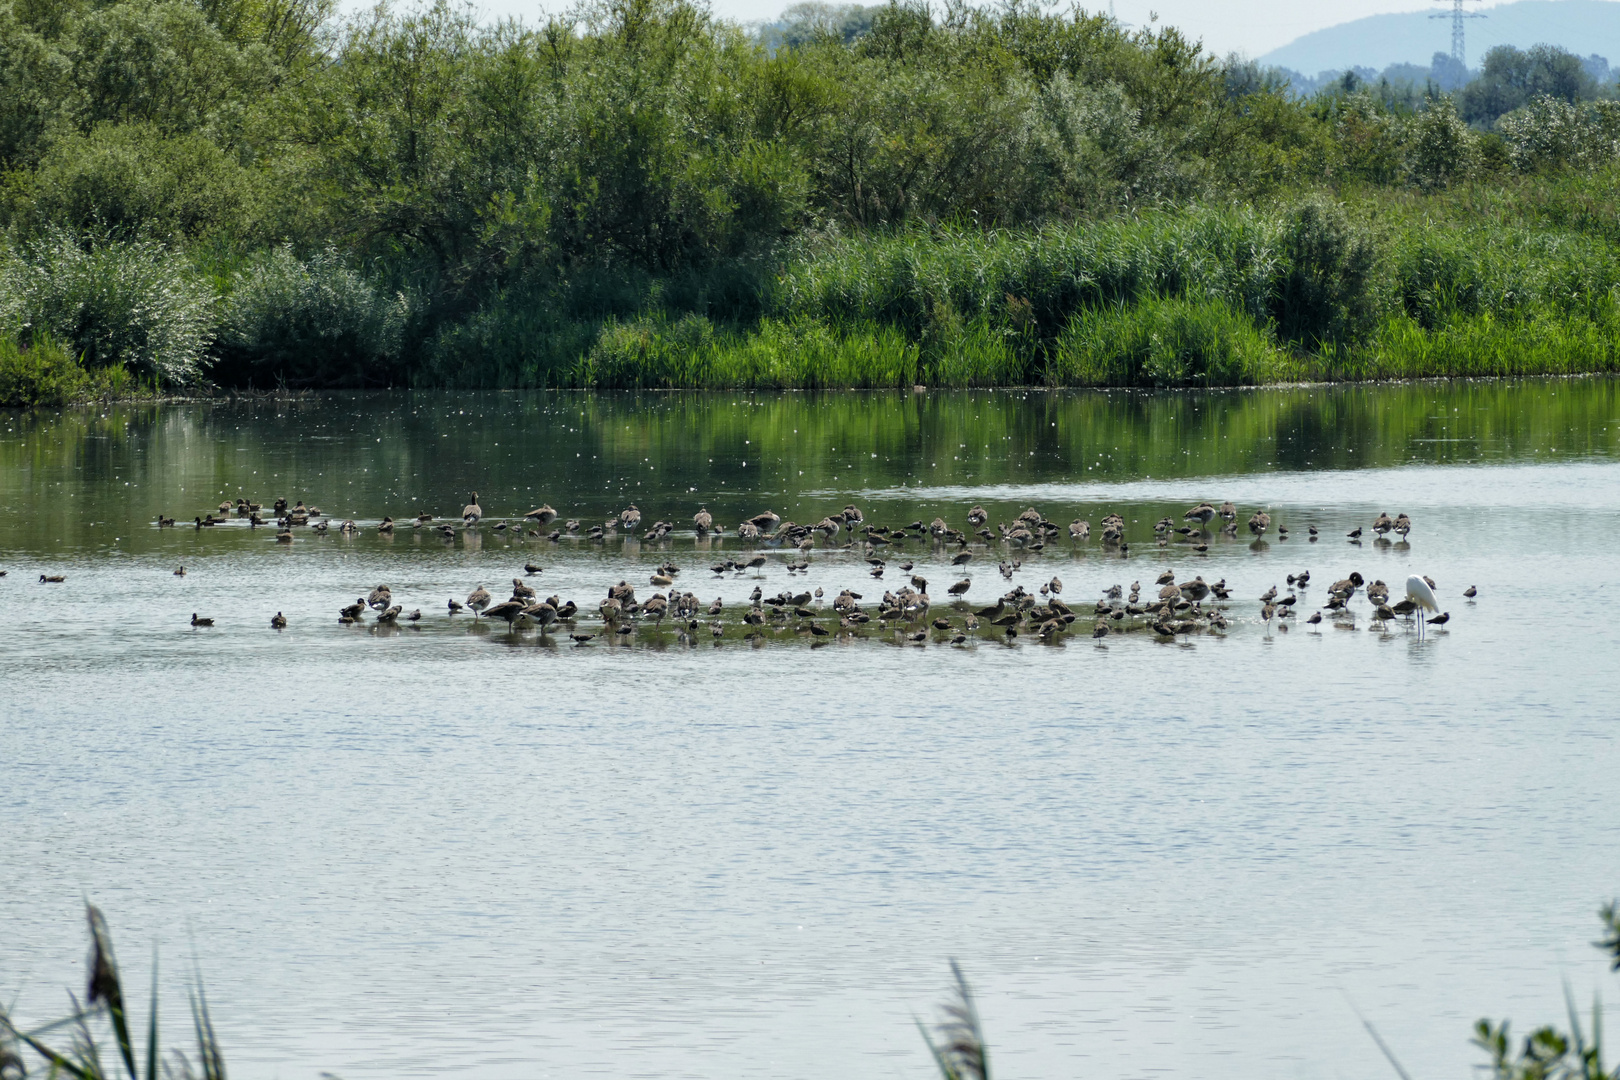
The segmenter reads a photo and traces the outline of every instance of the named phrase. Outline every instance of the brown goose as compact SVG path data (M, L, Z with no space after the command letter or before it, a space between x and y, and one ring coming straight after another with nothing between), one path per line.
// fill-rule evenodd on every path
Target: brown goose
M510 599L488 607L482 612L486 617L499 618L503 619L510 624L517 618L526 605L521 601Z
M466 605L473 610L476 616L482 613L491 603L492 597L485 587L479 585L467 598Z
M694 515L693 520L695 531L700 536L704 536L713 529L713 518L711 513L707 511L706 506L700 506L699 511Z
M462 514L464 525L469 526L476 524L484 514L479 502L478 492L474 491L469 502L463 509Z
M539 507L526 513L525 518L535 521L542 526L549 525L557 516L557 512L548 504L543 504Z
M1196 521L1200 527L1205 526L1217 516L1217 510L1211 505L1206 502L1193 507L1184 513L1183 520L1190 521Z

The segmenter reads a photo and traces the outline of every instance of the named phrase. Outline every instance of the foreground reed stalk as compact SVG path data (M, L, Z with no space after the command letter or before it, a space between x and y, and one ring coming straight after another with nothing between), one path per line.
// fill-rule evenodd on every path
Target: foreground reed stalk
M200 984L189 996L195 1044L191 1056L175 1048L165 1059L160 1048L157 969L154 964L143 1062L131 1034L129 1009L106 921L98 907L85 905L91 944L88 984L83 1005L70 991L70 1015L28 1031L17 1027L4 1007L0 1005L0 1080L28 1080L31 1054L41 1061L49 1078L72 1077L78 1080L157 1080L160 1074L167 1080L226 1080L226 1065ZM1620 1080L1620 1064L1611 1071L1605 1067L1599 1002L1594 997L1589 1030L1580 1020L1567 982L1568 1033L1547 1024L1525 1037L1516 1054L1509 1022L1477 1021L1473 1042L1488 1054L1491 1080ZM991 1080L988 1046L974 996L959 963L950 960L953 985L933 1029L915 1022L943 1080ZM1605 935L1595 944L1611 958L1611 969L1620 971L1620 904L1610 903L1600 910ZM1400 1077L1407 1076L1393 1052L1369 1025L1369 1031ZM116 1057L102 1045L109 1028L116 1047Z

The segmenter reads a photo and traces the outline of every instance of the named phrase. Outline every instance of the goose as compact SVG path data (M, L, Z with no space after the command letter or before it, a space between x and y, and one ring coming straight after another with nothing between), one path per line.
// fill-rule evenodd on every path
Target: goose
M486 617L501 618L511 624L526 606L522 601L509 599L486 608L483 613Z
M1371 526L1372 531L1379 536L1383 536L1394 528L1394 521L1390 518L1386 512L1381 512Z
M386 516L377 526L377 532L380 534L391 534L394 530L394 522L392 518Z
M558 611L550 602L541 602L525 606L521 613L539 625L541 634L545 634L549 628L558 618Z
M964 578L948 587L947 591L949 595L959 598L963 596L968 592L971 585L971 579Z
M1069 524L1068 530L1072 541L1082 541L1089 538L1090 530L1089 523L1078 518Z
M512 598L532 601L537 598L537 592L531 587L526 585L521 578L513 578Z
M525 514L525 518L536 522L542 526L549 525L557 516L557 512L548 504L543 504L538 508L534 509Z
M378 610L384 609L391 604L391 588L386 584L379 584L369 595L366 601L369 606Z
M378 614L376 621L380 624L385 623L394 623L402 611L401 605L394 604L390 606L385 610Z
M1217 511L1218 515L1227 523L1235 523L1237 512L1235 505L1230 501L1225 501Z
M1198 522L1200 527L1206 525L1217 516L1217 509L1206 502L1193 507L1184 513L1183 520Z
M173 573L174 576L179 576L181 577L186 576L187 572L186 568L182 565L177 568Z
M492 597L486 588L480 585L467 597L466 606L474 611L475 617L482 613L491 603Z
M618 517L618 524L628 532L633 532L640 526L642 515L638 508L632 503L629 507L621 512Z
M713 527L713 516L704 506L700 506L699 511L694 515L693 520L695 531L700 536L706 535Z
M341 608L339 613L341 618L355 619L366 609L366 603L364 598L357 598L355 603Z
M988 519L986 511L980 506L976 505L967 513L967 520L970 525L976 528L984 526Z
M537 575L543 573L543 567L531 562L526 562L524 568L525 573L529 575Z
M964 566L973 559L973 553L969 551L961 551L951 559L952 566Z
M1403 540L1408 537L1411 527L1411 521L1407 514L1403 513L1398 514L1393 525L1393 529Z
M211 618L200 618L196 612L192 613L190 624L194 627L212 627L215 621Z
M463 509L462 514L464 525L471 526L477 523L484 514L479 502L478 492L474 491L469 502Z
M1262 537L1271 525L1270 515L1262 511L1257 511L1250 519L1248 523L1249 530L1255 537Z

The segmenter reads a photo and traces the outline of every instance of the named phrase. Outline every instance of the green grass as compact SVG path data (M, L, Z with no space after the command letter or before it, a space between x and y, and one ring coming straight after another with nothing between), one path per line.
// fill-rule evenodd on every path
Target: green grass
M1056 386L1204 387L1250 385L1297 379L1298 369L1260 326L1222 301L1150 298L1134 305L1084 310L1076 315L1057 344L1047 371L1048 382Z

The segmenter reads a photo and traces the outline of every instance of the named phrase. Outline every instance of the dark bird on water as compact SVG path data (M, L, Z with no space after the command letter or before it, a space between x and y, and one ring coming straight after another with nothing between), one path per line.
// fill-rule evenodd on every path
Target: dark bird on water
M212 627L215 621L211 618L201 618L194 612L191 617L191 625L194 627Z
M274 615L270 621L270 625L272 629L280 630L285 629L287 625L287 621L284 615L279 611Z

